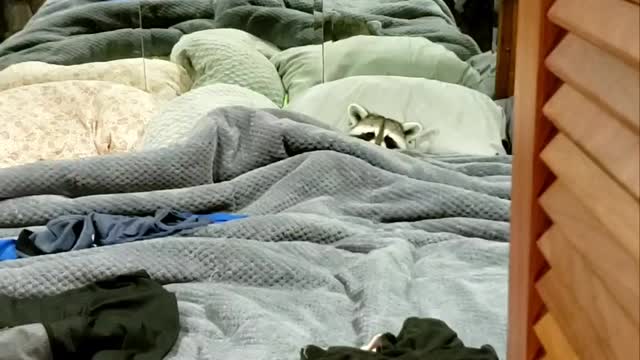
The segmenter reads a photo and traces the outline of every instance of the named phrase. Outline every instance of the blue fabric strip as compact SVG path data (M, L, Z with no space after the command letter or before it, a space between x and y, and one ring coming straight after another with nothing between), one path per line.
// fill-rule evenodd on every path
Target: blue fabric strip
M15 242L15 239L0 239L0 261L10 260L14 260L17 258Z

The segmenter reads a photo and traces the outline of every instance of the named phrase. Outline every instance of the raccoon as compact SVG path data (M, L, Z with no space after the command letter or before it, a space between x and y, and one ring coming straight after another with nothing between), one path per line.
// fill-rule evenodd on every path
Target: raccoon
M414 144L417 138L421 135L423 128L419 123L411 122L402 123L376 114L371 113L358 104L352 104L348 106L348 111L350 122L350 136L378 145L388 149L395 149L402 150L407 149L409 145Z

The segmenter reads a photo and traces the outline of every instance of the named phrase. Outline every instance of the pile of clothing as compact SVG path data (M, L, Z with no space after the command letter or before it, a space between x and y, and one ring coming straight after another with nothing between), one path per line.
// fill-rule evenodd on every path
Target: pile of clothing
M178 306L175 295L165 289L143 270L97 282L53 296L31 299L15 299L0 295L0 359L7 360L107 359L134 359L162 360L170 351L178 337L180 327ZM436 319L409 318L405 322L397 337L389 333L377 336L367 345L361 348L337 346L326 349L313 345L306 346L300 350L300 360L424 360L428 359L451 360L499 360L494 350L489 344L478 348L467 347L445 323ZM281 354L283 359L291 358L293 354Z
M403 325L397 336L390 333L377 335L366 345L359 348L344 346L336 346L325 349L314 345L305 346L300 352L300 360L385 360L389 359L406 360L498 360L498 356L491 345L485 344L479 348L467 347L452 329L447 326L443 321L431 318L417 318L413 317L405 320Z
M38 298L22 299L0 296L0 358L4 360L49 360L73 358L94 359L122 359L126 358L163 359L177 340L180 328L178 305L174 294L166 290L143 270L96 282L52 296ZM204 226L242 219L245 215L222 213L199 215L161 209L152 217L140 217L94 213L87 215L67 215L50 221L42 231L23 230L17 239L0 239L0 261L118 244L178 234L186 235L191 230ZM377 335L366 345L359 348L347 346L332 346L325 349L315 345L307 345L300 350L300 360L382 360L386 359L413 360L435 359L446 360L499 360L495 350L489 344L478 348L467 347L442 320L413 318L406 319L397 337L390 333Z
M150 278L146 272L140 271L97 282L53 296L29 299L16 299L0 295L0 358L4 360L108 359L162 359L170 351L178 336L180 326L176 297Z

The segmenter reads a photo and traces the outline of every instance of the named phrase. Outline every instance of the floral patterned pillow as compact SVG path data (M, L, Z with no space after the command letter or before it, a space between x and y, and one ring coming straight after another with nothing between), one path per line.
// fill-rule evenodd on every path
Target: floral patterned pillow
M137 88L151 93L159 103L164 103L188 91L191 87L192 83L186 71L180 66L168 61L152 59L125 59L106 62L98 62L68 66L48 64L43 62L25 62L10 66L0 72L0 91L20 86L56 81L79 80L89 80L108 81Z
M155 103L152 95L136 88L104 81L59 81L18 87L0 92L0 168L44 160L69 159L129 151L135 149L141 140L145 127L153 112Z

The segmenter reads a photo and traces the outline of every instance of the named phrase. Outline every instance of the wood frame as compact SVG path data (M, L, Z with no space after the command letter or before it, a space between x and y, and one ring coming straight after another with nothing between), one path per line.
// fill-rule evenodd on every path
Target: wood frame
M512 185L512 206L509 281L509 325L507 359L532 359L539 355L540 347L539 341L533 332L533 325L542 314L543 306L540 298L533 288L536 279L544 268L545 262L535 245L535 241L548 224L548 220L535 200L553 177L537 155L548 141L552 130L550 124L542 119L542 99L548 98L551 92L555 90L554 79L543 70L543 61L554 44L544 44L542 34L549 31L543 18L552 0L532 1L522 0L519 10L517 44L531 44L516 47L516 56L519 61L516 67L516 76L520 86L515 89L515 114L518 124L515 128L513 149L514 155ZM521 84L530 84L529 88Z
M517 22L518 14L518 0L501 0L499 11L498 38L498 43L496 61L496 72L495 99L501 99L513 96L514 92L516 55Z
M509 295L508 360L557 359L640 359L640 249L640 0L521 0L514 6L504 3L502 9L518 9L515 78L515 118ZM512 67L513 57L505 50L499 54L499 74L496 88L509 95L510 77L506 69ZM501 34L501 42L508 43L509 35ZM505 12L502 23L508 22L509 14Z

